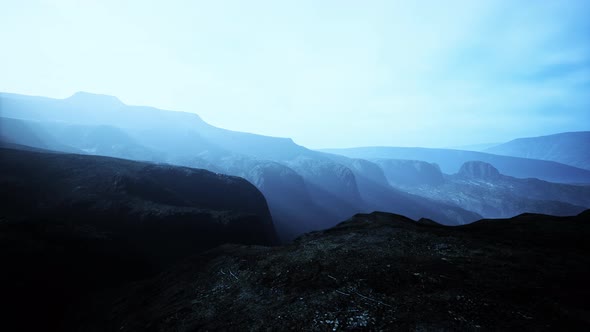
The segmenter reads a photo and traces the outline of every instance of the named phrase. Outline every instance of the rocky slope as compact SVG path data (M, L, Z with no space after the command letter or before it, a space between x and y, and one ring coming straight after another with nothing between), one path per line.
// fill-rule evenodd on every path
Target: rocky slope
M397 183L393 184L411 193L444 203L458 206L476 212L485 217L492 218L503 218L510 217L527 212L566 216L576 214L590 207L590 186L584 186L553 183L535 179L519 179L501 174L497 169L490 164L478 161L471 161L465 163L455 175L444 175L443 183L429 183L409 185Z
M78 331L107 331L286 330L324 331L353 330L414 330L418 331L501 330L547 331L554 330L582 331L590 328L590 312L586 303L590 293L587 281L590 276L590 210L575 217L558 217L528 214L505 220L483 220L467 226L445 227L428 220L413 221L402 216L383 213L361 214L329 230L307 234L288 246L273 248L254 246L224 246L198 256L155 278L101 296L83 305L77 315L73 315L68 328Z
M0 153L0 258L2 265L0 284L2 300L10 309L3 312L3 316L9 330L58 330L58 323L63 320L64 308L88 292L148 277L195 253L226 243L272 245L278 242L265 198L253 185L241 178L216 174L209 171L94 156L36 152L1 148Z

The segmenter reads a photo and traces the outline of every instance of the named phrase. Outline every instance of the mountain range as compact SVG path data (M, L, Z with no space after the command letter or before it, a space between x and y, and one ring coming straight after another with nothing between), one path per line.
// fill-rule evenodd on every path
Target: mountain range
M261 190L267 200L277 234L282 241L288 241L305 232L331 227L352 214L377 210L401 214L414 218L431 218L448 225L466 224L483 217L506 217L525 212L549 213L561 215L587 207L587 200L572 199L572 195L560 195L560 191L577 191L587 198L585 190L572 189L564 184L590 184L590 171L556 162L469 151L442 149L379 147L315 151L296 144L291 139L271 137L222 129L207 124L196 114L161 110L151 107L126 105L115 97L81 92L65 99L57 99L0 93L0 138L4 144L22 145L41 149L79 154L97 155L205 169L213 172L243 177ZM415 177L419 182L442 181L449 174L454 174L467 162L476 160L489 163L503 174L517 178L537 178L541 180L560 183L545 200L554 201L549 205L539 204L539 198L529 191L519 190L512 193L528 203L507 207L481 208L486 203L466 204L466 200L441 199L442 190L412 189L398 179L410 180L411 169L423 167ZM495 197L507 196L501 193L494 193ZM496 206L509 203L501 200ZM455 185L455 193L461 189Z
M541 155L532 142L494 146L515 156L448 149L376 147L314 151L296 144L293 140L231 131L211 126L195 114L126 105L114 97L80 92L65 100L0 93L0 256L3 266L0 289L8 309L2 312L1 327L7 330L86 331L275 330L393 330L562 329L583 330L590 326L586 307L588 267L588 226L590 202L590 171L583 168L585 135L568 133L541 141L559 151Z
M296 144L291 140L231 131L213 127L194 114L159 110L148 107L128 106L113 97L83 93L78 93L64 100L8 94L2 94L1 133L3 141L57 151L92 154L202 168L215 172L243 177L258 187L267 199L277 231L281 239L288 240L307 231L330 227L353 213L380 210L402 213L415 218L425 217L437 219L446 224L462 224L481 218L475 213L406 193L390 186L378 166L368 161L359 161L311 150Z
M561 216L575 215L585 210L590 204L590 186L581 186L553 183L533 178L521 179L501 174L495 167L490 164L479 161L473 161L464 163L457 173L449 175L443 173L433 164L421 161L380 160L376 162L384 165L388 179L391 184L413 194L449 204L453 204L485 216L489 218L508 218L529 211Z
M590 171L588 170L552 161L497 155L483 152L447 149L425 148L393 147L361 147L357 148L337 149L323 149L324 152L333 153L353 158L361 158L369 160L386 159L418 160L437 164L445 174L455 174L465 162L474 161L482 161L491 164L504 174L519 178L536 178L547 181L563 183L580 184L590 184Z

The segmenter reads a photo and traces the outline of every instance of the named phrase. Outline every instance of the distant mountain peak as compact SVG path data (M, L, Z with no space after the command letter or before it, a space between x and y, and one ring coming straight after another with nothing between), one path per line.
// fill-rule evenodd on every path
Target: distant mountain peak
M78 104L91 104L96 106L111 107L119 107L125 105L121 100L114 96L79 91L70 96L65 100Z
M488 163L480 161L468 161L463 164L459 170L458 175L465 178L480 179L494 179L500 177L500 172L492 165Z

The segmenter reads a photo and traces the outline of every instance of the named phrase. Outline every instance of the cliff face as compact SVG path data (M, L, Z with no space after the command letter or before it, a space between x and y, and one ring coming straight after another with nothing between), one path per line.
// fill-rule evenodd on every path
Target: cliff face
M241 178L217 174L204 170L146 163L96 156L41 153L2 149L0 169L2 190L0 203L3 217L16 227L21 223L50 225L65 224L75 228L88 227L95 235L107 233L109 238L130 236L126 241L144 241L142 234L150 230L156 233L164 230L162 243L156 256L162 256L164 251L172 260L188 255L172 248L180 244L175 239L175 234L187 239L186 245L198 250L229 242L270 245L276 241L272 220L264 197L252 184ZM165 250L166 244L172 245L170 251Z
M500 172L493 166L491 164L479 161L470 161L463 164L460 169L457 175L462 178L470 179L487 180L492 180L500 178Z
M388 181L394 186L417 185L438 185L444 183L444 178L442 172L437 164L414 160L379 159L379 160L374 161L383 168Z
M11 301L15 310L31 306L31 296L38 296L35 307L28 309L39 315L37 324L52 326L52 321L61 319L57 312L81 296L89 292L150 276L191 255L224 243L274 245L277 239L265 198L253 185L241 178L217 174L203 170L130 161L105 157L32 152L0 148L0 245L3 264L2 285L14 285L2 293L7 301Z

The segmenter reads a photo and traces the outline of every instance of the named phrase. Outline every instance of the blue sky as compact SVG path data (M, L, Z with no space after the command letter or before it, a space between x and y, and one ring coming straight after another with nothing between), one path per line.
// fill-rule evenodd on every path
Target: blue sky
M379 145L441 147L505 141L511 138L590 129L590 1L513 1L304 1L142 1L100 0L78 1L20 0L0 3L0 91L64 98L79 90L118 96L125 103L198 113L207 122L220 127L274 136L290 137L299 143L313 148Z

